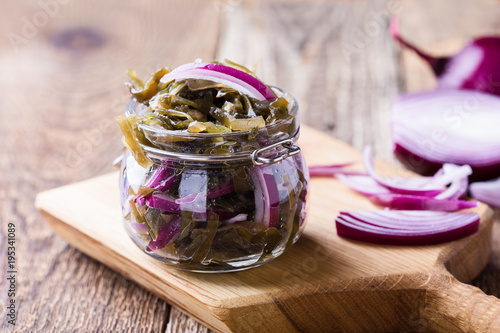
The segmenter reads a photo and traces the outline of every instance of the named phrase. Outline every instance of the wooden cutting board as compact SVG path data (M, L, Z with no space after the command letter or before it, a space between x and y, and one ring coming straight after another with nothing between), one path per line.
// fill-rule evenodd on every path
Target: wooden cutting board
M153 259L139 250L127 236L122 226L118 186L118 172L40 193L37 198L36 205L52 228L62 237L78 249L122 274L216 331L229 332L326 332L330 331L359 332L427 331L448 332L500 332L500 299L486 295L479 289L465 284L477 275L487 263L490 254L493 213L485 204L475 209L481 216L480 232L461 240L432 246L410 247L373 245L340 238L336 235L334 220L339 210L360 209L377 209L363 196L358 194L333 178L312 178L308 223L304 235L293 247L280 257L258 268L240 272L220 274L204 274L179 271ZM360 153L348 145L310 128L303 127L300 143L309 165L354 161L358 162L355 167L362 169ZM381 164L376 165L382 175L402 175L406 172Z

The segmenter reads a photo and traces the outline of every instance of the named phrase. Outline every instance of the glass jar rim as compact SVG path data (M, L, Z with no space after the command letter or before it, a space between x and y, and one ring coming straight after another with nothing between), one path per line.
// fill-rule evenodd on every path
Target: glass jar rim
M288 102L289 117L285 119L279 119L256 130L246 130L218 133L190 133L186 131L170 130L143 124L138 125L146 137L154 146L139 143L148 156L161 160L163 158L196 162L224 162L249 160L258 165L259 161L275 161L282 156L290 156L301 150L292 144L298 139L300 128L299 120L298 103L291 95L276 87L270 87L278 97L284 97ZM246 149L238 151L224 153L219 155L199 153L199 149L210 149L214 146L213 141L219 139L223 142L245 142ZM140 111L144 111L147 107L132 97L125 110L125 116L141 116ZM267 158L263 156L270 151L270 147L281 151L277 157ZM178 150L182 146L184 150Z
M243 135L250 135L253 130L244 130L221 133L191 133L186 131L172 130L168 130L163 128L159 128L144 124L137 125L142 129L157 135L181 137L187 139L195 139L219 137L226 139ZM283 97L289 102L288 106L289 114L294 118L298 116L298 104L294 97L281 89L273 86L269 86L278 97ZM137 106L143 105L134 98L131 98L125 109L125 115L127 116L137 115L136 110ZM274 123L268 124L258 130L264 129L270 130L283 124L288 120L277 119Z

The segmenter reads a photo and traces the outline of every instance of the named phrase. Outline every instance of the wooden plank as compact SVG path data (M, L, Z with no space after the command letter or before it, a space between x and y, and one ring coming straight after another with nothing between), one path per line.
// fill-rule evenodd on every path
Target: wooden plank
M457 331L472 323L476 329L483 329L490 325L500 325L500 300L491 300L491 312L484 314L480 323L459 305L453 306L453 302L466 294L476 295L471 301L485 296L480 291L466 285L450 290L457 283L445 269L445 264L453 275L475 277L487 262L491 241L492 212L485 204L475 209L481 216L480 232L455 242L422 247L382 246L350 241L336 236L334 219L340 209L375 209L365 197L351 190L334 178L316 178L311 181L310 208L306 230L301 240L284 255L261 267L231 274L199 274L181 271L165 265L141 252L126 235L121 223L118 195L118 181L116 173L44 192L37 197L37 205L56 232L82 251L111 267L217 331L254 330L265 332L311 332L326 331L334 323L338 329L354 332L363 331L384 332L412 328L406 319L421 306L434 315L428 319L441 324L447 315L455 314L464 318L462 322L457 322ZM312 164L322 162L360 161L360 154L348 145L304 126L300 143L306 159ZM393 174L395 170L383 165L378 166L388 174ZM327 148L321 151L316 148L317 142L324 142ZM443 303L443 293L452 300ZM78 211L82 204L91 209ZM457 258L461 265L450 265ZM463 290L463 293L453 294L452 290Z
M249 66L259 63L257 74L266 82L281 87L293 95L299 102L302 122L351 144L358 149L371 142L377 155L384 160L394 161L390 148L388 125L390 105L400 90L401 79L394 44L387 33L389 13L399 13L401 8L388 4L392 2L378 0L366 2L324 1L320 2L300 1L285 2L271 1L238 2L228 9L224 17L217 57L222 58L226 57Z
M261 59L260 76L291 91L300 100L302 112L312 109L315 115L303 120L360 148L364 143L377 142L376 153L384 160L393 161L386 126L389 102L401 89L416 90L433 86L433 80L418 59L411 63L400 70L396 45L383 33L363 40L366 45L352 64L342 61L342 45L374 19L372 15L387 7L383 1L365 1L313 2L313 8L302 1L255 4L242 11L238 8L247 4L238 0L212 2L200 1L172 1L159 4L155 2L109 1L105 3L67 1L49 21L15 53L6 35L10 32L21 33L23 16L30 20L42 9L37 2L5 1L0 4L4 16L0 22L0 30L5 36L0 43L0 83L3 93L0 103L0 137L3 143L0 171L11 176L0 179L0 219L5 230L6 222L13 221L19 227L23 240L18 250L23 273L19 277L19 294L23 295L18 328L29 330L63 328L77 312L83 327L89 330L112 326L115 322L122 323L121 304L111 299L105 307L106 297L95 292L96 288L111 289L111 281L119 276L107 269L96 275L100 266L79 252L67 257L71 270L80 272L77 278L81 280L84 271L97 279L68 283L74 276L62 274L57 256L72 250L48 229L30 204L36 192L110 171L109 160L121 150L119 130L101 117L103 112L114 116L122 112L127 96L122 86L124 69L137 68L141 76L162 65L175 66L196 57L207 59L226 57L249 65ZM460 47L467 36L498 32L498 1L486 0L472 3L462 0L415 1L403 1L402 31L428 50L452 52ZM490 263L474 283L486 292L499 297L500 257L500 229L494 228L493 253ZM57 291L61 280L66 292L78 295L95 295L92 311L108 317L94 322L85 312L88 308L64 297L61 306L46 299ZM138 323L144 327L158 328L159 318L168 314L166 303L161 302L141 312L145 315ZM58 43L52 38L76 26L90 28L76 33ZM223 13L228 16L221 23L243 35L225 36L230 30L219 27L218 16ZM130 283L122 292L126 294L141 289ZM93 47L101 34L107 37L100 47ZM60 314L55 320L40 315L47 312ZM320 93L323 86L334 86L325 95ZM216 42L218 31L222 31L220 48ZM252 19L244 27L238 19ZM88 134L97 128L103 136ZM157 310L164 315L146 317ZM181 19L175 30L163 28L175 25ZM0 331L7 327L5 322L0 322ZM2 283L0 293L6 294ZM326 64L326 76L321 73Z
M178 332L195 333L208 333L213 332L202 324L182 312L174 307L173 306L170 315L170 319L167 325L165 333L174 333Z
M111 171L111 160L121 152L120 132L112 118L123 113L128 97L125 85L127 68L136 68L140 76L147 76L157 66L175 66L196 57L213 58L218 34L218 11L212 2L194 0L170 2L144 1L69 1L42 1L58 5L52 17L47 14L37 1L3 1L0 5L2 38L0 42L0 87L0 135L2 146L0 165L0 218L5 236L8 221L15 223L17 230L17 317L16 331L125 331L134 327L157 332L165 329L169 314L168 304L73 248L52 233L32 204L37 192ZM26 37L26 42L14 49L6 35L12 33L23 36L24 19L32 23L34 19L49 18ZM11 331L6 319L7 282L1 284L0 332ZM3 254L0 258L0 266L5 270L7 257ZM1 236L0 247L6 250L6 237Z

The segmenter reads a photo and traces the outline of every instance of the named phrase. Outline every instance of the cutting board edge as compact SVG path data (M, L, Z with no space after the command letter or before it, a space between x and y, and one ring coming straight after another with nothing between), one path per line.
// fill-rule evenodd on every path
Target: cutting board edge
M476 252L482 252L487 253L486 260L482 260L478 266L482 266L467 279L457 279L462 282L468 282L474 278L484 267L487 263L491 248L488 244L491 244L493 219L493 210L485 204L487 214L486 218L482 220L478 232L470 236L456 241L450 242L443 248L434 265L435 272L442 274L445 272L452 276L459 274L450 263L458 258L465 248L476 242L482 245L481 249L472 249ZM63 225L93 243L98 243L107 248L107 247L73 226L65 222L44 208L44 197L63 189L68 185L64 186L42 192L37 195L35 202L35 206L49 223L53 229L64 239L72 244L71 239L62 234L56 224ZM321 286L312 285L308 288L299 287L304 291L311 289L326 288L333 292L346 290L346 286L355 280L364 281L368 277L360 277L348 280L340 280ZM225 308L227 309L239 307L232 305L237 303L233 299L241 299L241 297L228 298L218 302L213 302L213 297L199 298L194 298L205 305L215 308ZM415 271L402 274L392 274L369 277L369 279L378 279L385 280L390 276L398 276L412 274L418 274L423 272L415 270ZM94 258L85 247L81 246L78 249L90 256ZM117 172L106 174L95 178L106 177ZM267 303L264 301L259 303L255 302L249 303L254 305ZM478 237L479 238L488 242L477 241ZM255 297L252 295L245 298L251 299ZM458 249L454 248L459 244ZM99 258L95 260L101 261Z
M478 232L473 235L460 240L455 241L455 246L447 246L443 248L438 257L435 265L437 270L444 270L454 277L460 282L467 283L471 281L482 271L489 261L491 253L492 236L493 236L492 230L495 219L495 211L487 205L482 203L485 208ZM470 271L471 264L465 270L463 262L466 260L478 261L479 263L474 271Z
M311 285L309 288L299 287L303 294L307 294L311 290L317 292L318 288L322 288L331 293L347 291L359 291L359 289L347 288L354 282L357 284L368 281L372 282L379 282L377 287L369 290L393 290L395 286L389 287L385 286L392 280L392 277L397 277L398 284L412 276L413 281L415 276L420 276L419 280L423 285L435 274L449 275L455 279L454 272L448 270L446 266L448 262L459 256L462 250L470 245L478 238L490 240L487 242L479 242L484 248L478 252L487 251L486 259L491 252L491 248L488 244L491 242L493 219L492 221L493 210L487 206L488 213L487 220L481 223L479 231L475 234L458 241L450 242L450 246L446 246L438 258L435 265L436 270L425 274L420 271L416 271L397 274L380 275L371 277L362 277L345 280L332 281L329 285L315 286ZM86 234L55 216L44 208L43 202L39 198L52 190L49 190L38 194L35 205L42 214L54 231L65 240L70 241L66 235L61 232L57 224L65 226L67 230L71 230L94 243L100 243ZM255 300L255 296L248 296L246 297L240 297L228 298L216 303L198 298L193 298L207 306L212 308L227 309L236 309L240 307L234 300L251 299ZM86 247L74 245L80 250L96 260L103 262L101 258L97 258L84 248ZM481 261L477 273L471 279L481 271L488 262L488 259ZM247 303L245 306L263 304L268 302L264 301ZM452 245L458 242L462 244L458 250L454 251ZM113 268L122 274L128 277L127 273L117 268ZM416 283L410 289L420 289ZM286 290L288 291L295 289L291 288ZM409 285L403 288L408 289ZM107 266L113 266L106 263ZM280 294L279 291L274 294ZM101 246L106 247L102 243Z
M106 255L99 252L102 255L97 257L95 249L92 251L87 247L75 242L73 237L71 243L68 239L67 233L73 232L84 240L83 244L89 241L94 244L106 249L111 252L116 253L113 249L109 248L58 218L54 216L43 208L40 204L36 204L36 207L53 230L63 239L69 242L73 246L80 251L91 258L98 261L113 270L117 272L129 280L139 284L143 288L156 295L190 316L203 323L211 329L215 331L230 332L226 325L218 317L214 316L200 317L196 311L189 311L183 302L178 302L174 297L167 297L153 288L147 283L143 281L139 281L131 276L127 271L123 269L117 261L106 260ZM173 289L173 291L191 299L196 303L202 304L202 307L206 307L203 312L209 316L215 312L208 309L220 309L221 307L193 296L178 289ZM215 325L212 318L215 318L219 325ZM120 254L115 255L120 256Z
M219 305L206 303L201 300L179 290L174 290L201 303L205 309L196 311L187 305L185 299L179 303L175 296L167 297L164 292L160 292L144 281L139 281L131 277L128 272L122 269L120 263L116 261L108 260L109 256L101 251L115 251L104 246L95 240L65 222L54 216L43 208L43 204L37 201L37 207L44 218L55 232L64 239L68 241L68 234L74 233L80 237L82 245L75 242L73 237L71 244L90 257L104 264L149 291L163 299L183 312L201 322L213 330L223 332L232 332L241 327L250 327L255 323L247 320L248 316L243 315L250 309L254 310L256 306L264 308L277 307L281 312L272 319L276 322L280 322L280 325L297 332L306 327L302 327L293 322L293 316L287 316L284 307L289 302L294 302L294 297L286 297L286 294L280 293L271 296L270 300L266 298L259 304L245 304L246 298L240 298L240 306L230 300L221 302ZM343 289L335 286L329 288L319 295L327 295L334 298L342 297L342 293L348 294L368 295L385 290L381 295L390 299L392 294L397 294L398 288L393 288L406 281L410 275L413 282L413 288L410 288L412 295L418 295L422 297L424 290L417 288L432 279L432 274L427 275L416 271L415 274L411 273L359 278L348 281ZM302 289L299 297L317 297L318 289L312 288ZM101 252L91 251L89 247L82 244L92 244L99 243ZM377 288L370 288L363 290L356 290L353 286L368 285L378 284ZM425 298L418 299L418 304L425 303ZM400 290L408 290L408 285ZM357 321L353 319L352 326ZM392 288L387 286L393 284ZM201 317L199 313L205 314ZM270 329L270 333L274 331Z

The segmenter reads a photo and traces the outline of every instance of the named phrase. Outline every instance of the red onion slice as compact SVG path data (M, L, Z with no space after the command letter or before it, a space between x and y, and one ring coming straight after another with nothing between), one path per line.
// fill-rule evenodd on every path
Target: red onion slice
M279 210L280 202L279 191L277 187L276 179L272 172L272 170L268 167L263 170L264 168L261 167L262 174L265 183L269 201L265 211L265 215L264 219L266 223L265 224L270 227L277 227L279 220Z
M191 63L180 66L163 76L160 82L167 83L174 80L195 79L201 79L216 82L232 88L242 93L258 100L264 100L277 98L276 97L273 92L263 83L251 75L232 67L219 64L207 63Z
M353 165L355 162L353 161L351 162L347 162L334 164L324 165L314 166L310 166L309 169L322 168L341 168Z
M497 207L500 207L500 178L493 180L484 182L480 182L472 183L469 188L470 189L470 193L472 197L489 205Z
M335 174L335 177L354 190L361 193L366 195L385 194L392 193L390 190L376 182L374 179L369 176L343 175L345 174Z
M164 224L158 231L158 235L156 240L151 240L148 245L147 250L152 251L157 250L163 248L167 245L176 240L180 233L181 225L181 219L178 215L174 219Z
M277 227L279 220L279 211L280 201L279 192L275 177L271 168L267 165L253 167L249 172L251 178L254 184L255 205L256 205L254 220L256 222L260 222L269 227Z
M423 231L427 230L436 226L435 222L435 218L431 221L425 221L403 220L403 225L399 220L396 224L392 221L388 221L386 217L379 217L378 219L370 220L374 217L356 217L346 213L338 216L348 222L355 224L367 224L371 227L375 227L388 229L395 230L402 232L416 232ZM449 219L442 219L439 228L441 229L450 227L456 224L456 220L448 218Z
M431 198L424 196L394 194L381 194L368 196L370 201L375 204L393 209L404 210L421 210L444 211L453 211L477 207L479 202L472 201L439 199Z
M398 210L396 211L387 210L369 211L359 210L357 211L341 211L340 214L343 215L350 216L361 221L368 221L368 220L377 225L384 225L398 228L402 227L406 229L416 226L426 225L431 226L435 224L436 219L440 220L443 225L455 219L455 215L447 212L423 211ZM387 214L391 215L390 219L387 218Z
M173 213L181 213L181 208L179 204L175 202L175 198L169 195L159 192L155 192L145 199L146 203L149 207L168 212Z
M447 179L444 181L450 181L451 183L449 187L446 190L435 197L437 199L458 199L465 195L467 190L468 182L468 176L472 174L472 170L469 165L459 166L452 164L444 164L442 169L443 171L443 177L440 179Z
M411 211L382 211L376 212L378 218L373 219L371 214L365 214L361 211L356 211L352 212L341 212L336 221L337 232L339 236L365 242L389 245L427 245L441 243L455 240L472 234L478 231L480 218L478 214L474 213L454 213ZM433 222L427 226L417 227L422 218ZM358 215L358 219L352 218L351 214Z
M197 192L199 193L193 193L176 200L175 202L179 204L190 203L200 200L211 199L219 197L230 193L234 191L233 181L229 181L227 182L207 191Z
M178 177L175 174L175 173L168 177L166 177L168 172L171 168L165 165L161 165L156 169L154 173L149 180L145 185L146 187L153 188L160 191L165 191L170 188L170 187ZM136 205L142 206L146 204L146 196L141 195L133 196L133 200Z
M370 146L366 146L363 152L363 161L368 174L379 184L387 188L393 192L397 193L413 195L434 196L444 191L444 186L436 185L435 179L423 177L413 178L381 178L375 171L372 154Z
M162 180L155 188L160 191L164 191L168 190L171 186L179 177L179 176L174 173L170 176Z
M326 166L311 166L313 167L309 167L309 171L310 177L332 177L338 175L336 174L351 175L367 175L367 173L362 171L353 170L345 169L344 167Z

